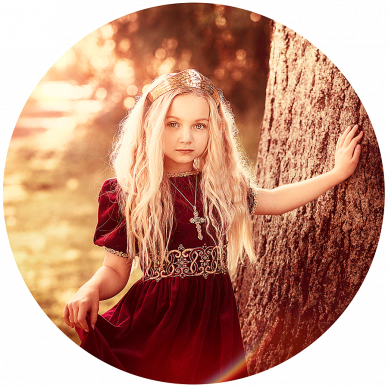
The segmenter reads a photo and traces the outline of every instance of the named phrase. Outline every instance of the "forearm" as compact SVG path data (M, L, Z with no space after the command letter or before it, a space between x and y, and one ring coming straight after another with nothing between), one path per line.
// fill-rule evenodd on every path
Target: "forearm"
M90 280L81 287L88 287L97 288L99 296L99 300L103 300L108 299L114 296L122 290L125 286L128 280L128 276L121 274L113 268L104 265L96 272Z
M320 196L341 182L342 180L335 170L331 170L331 171L307 180L278 187L272 190L261 190L258 194L258 204L255 212L256 214L279 215L304 205Z
M257 192L257 205L255 210L255 214L270 215L279 215L304 205L318 197L352 175L356 168L358 163L361 151L361 145L359 144L363 135L362 130L356 137L355 134L359 125L355 125L353 128L349 127L342 133L337 142L335 156L335 166L333 170L321 175L298 183L281 186L272 190L267 190L259 189Z

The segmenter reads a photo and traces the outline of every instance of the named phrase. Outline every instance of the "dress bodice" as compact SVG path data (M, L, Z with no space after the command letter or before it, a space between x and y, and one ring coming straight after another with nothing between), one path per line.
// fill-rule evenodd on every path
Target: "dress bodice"
M208 222L204 218L200 187L201 173L197 174L185 174L169 177L171 184L171 191L174 203L174 222L165 265L161 268L158 262L150 261L149 267L144 272L144 279L159 279L172 276L202 276L206 277L210 274L227 273L226 250L226 238L221 245L217 244L216 234L213 225L206 226ZM115 178L105 180L99 195L99 203L98 222L94 238L95 245L104 246L106 250L120 256L127 257L126 221L119 208L118 197L120 189ZM250 209L252 208L254 199L248 192L247 202ZM196 222L193 206L195 206L198 213L196 218L201 219L202 223Z

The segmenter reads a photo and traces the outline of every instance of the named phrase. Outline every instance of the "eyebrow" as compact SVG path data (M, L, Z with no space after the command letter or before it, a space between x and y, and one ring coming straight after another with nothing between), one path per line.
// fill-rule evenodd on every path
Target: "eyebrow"
M166 116L166 119L168 119L172 118L178 120L179 120L181 119L175 116L173 116L169 115L171 116ZM195 121L209 121L209 119L205 118L200 118Z

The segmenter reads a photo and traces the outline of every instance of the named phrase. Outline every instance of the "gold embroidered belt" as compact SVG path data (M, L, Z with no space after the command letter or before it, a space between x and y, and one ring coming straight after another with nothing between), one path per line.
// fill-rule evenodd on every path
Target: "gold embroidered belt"
M227 245L222 248L218 246L207 246L185 249L182 244L175 250L170 250L167 255L166 261L161 266L159 262L151 261L144 273L144 280L154 280L159 281L164 278L173 277L202 276L206 279L210 274L223 274L228 273L226 254Z

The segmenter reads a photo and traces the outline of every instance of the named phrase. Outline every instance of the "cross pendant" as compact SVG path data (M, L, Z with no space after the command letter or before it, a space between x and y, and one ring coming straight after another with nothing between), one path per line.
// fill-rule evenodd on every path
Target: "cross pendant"
M200 240L204 239L203 238L202 232L200 224L205 222L206 221L205 218L199 217L199 214L195 206L193 206L193 213L194 217L189 220L191 224L192 223L193 223L197 226L196 227L198 234L198 239Z

